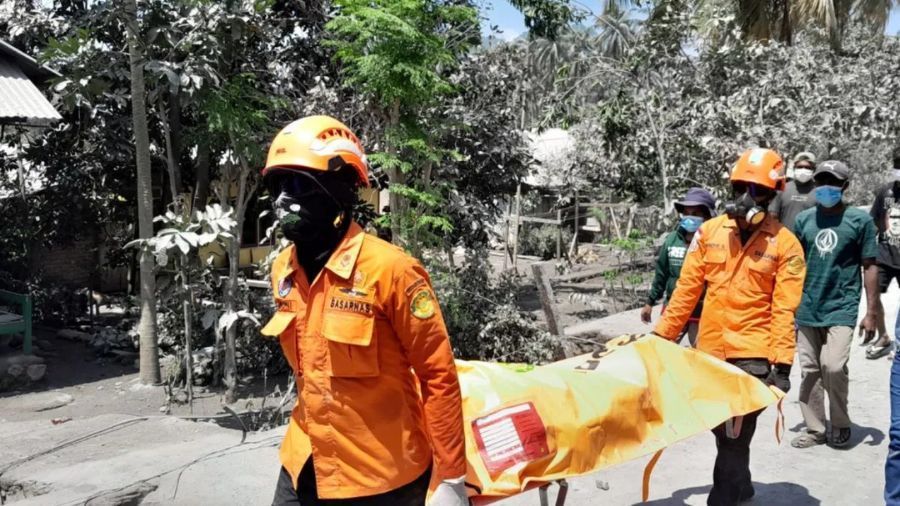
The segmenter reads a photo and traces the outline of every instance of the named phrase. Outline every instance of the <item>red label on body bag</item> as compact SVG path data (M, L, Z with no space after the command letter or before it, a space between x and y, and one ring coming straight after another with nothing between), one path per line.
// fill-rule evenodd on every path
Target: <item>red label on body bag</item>
M473 432L479 452L489 473L494 476L520 462L529 462L548 455L549 451L545 426L532 403L528 402L508 407L472 421Z

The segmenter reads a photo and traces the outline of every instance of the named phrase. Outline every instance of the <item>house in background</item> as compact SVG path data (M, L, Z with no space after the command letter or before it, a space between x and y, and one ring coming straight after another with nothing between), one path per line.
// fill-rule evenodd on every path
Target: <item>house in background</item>
M57 71L40 64L36 60L5 41L0 40L0 135L0 149L15 149L26 145L31 140L42 135L43 129L62 119L60 114L40 90L50 79L62 77ZM38 246L31 254L44 280L64 286L105 290L118 290L125 287L126 276L124 269L113 272L98 272L98 266L103 265L105 256L98 233L90 233L75 243L50 249ZM0 199L27 199L43 191L40 177L35 177L33 171L20 160L11 167L4 167L0 176L16 182L17 191L0 195Z
M46 126L61 119L60 115L36 86L54 77L62 77L58 72L39 64L31 57L0 39L0 125L20 125L36 127Z

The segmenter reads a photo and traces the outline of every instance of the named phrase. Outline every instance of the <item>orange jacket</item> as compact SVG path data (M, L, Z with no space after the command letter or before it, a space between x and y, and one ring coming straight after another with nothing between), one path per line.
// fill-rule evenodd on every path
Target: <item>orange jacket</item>
M311 287L290 246L273 263L271 276L277 311L261 333L279 337L281 347L296 375L299 395L279 456L295 483L304 463L312 454L320 499L336 499L360 497L390 491L414 481L433 463L432 480L458 478L466 474L463 421L459 385L447 332L427 274L420 264L396 247L364 233L355 222Z
M743 247L736 222L725 215L705 222L695 235L675 290L654 332L672 340L680 334L705 286L707 290L700 322L697 348L721 359L766 358L772 363L792 364L795 350L794 313L800 302L806 269L802 248L794 235L773 218L768 216Z

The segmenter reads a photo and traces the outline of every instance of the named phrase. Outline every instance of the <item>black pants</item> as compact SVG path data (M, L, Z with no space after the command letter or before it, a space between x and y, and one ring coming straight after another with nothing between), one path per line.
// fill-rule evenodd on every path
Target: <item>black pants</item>
M896 278L900 285L900 269L891 266L878 264L878 281L880 293L886 293L892 281Z
M713 475L713 485L706 503L710 506L733 506L750 497L754 494L749 466L750 450L750 444L756 429L757 420L761 410L743 416L739 437L732 439L727 437L726 430L726 424L722 424L712 430L716 438L717 454ZM750 374L764 381L769 372L769 365L766 359L744 359L730 362Z
M380 494L365 497L345 499L318 499L314 467L312 457L305 464L298 479L296 491L292 485L290 473L282 467L276 487L272 506L287 506L291 505L308 506L318 505L329 506L419 506L424 505L432 472L430 468L413 482L391 491Z

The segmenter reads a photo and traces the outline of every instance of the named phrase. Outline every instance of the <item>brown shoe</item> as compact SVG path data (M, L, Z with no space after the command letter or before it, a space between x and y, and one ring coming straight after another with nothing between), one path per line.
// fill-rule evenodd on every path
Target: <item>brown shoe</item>
M791 447L802 449L824 444L826 443L826 437L824 434L806 433L793 439L791 442Z

